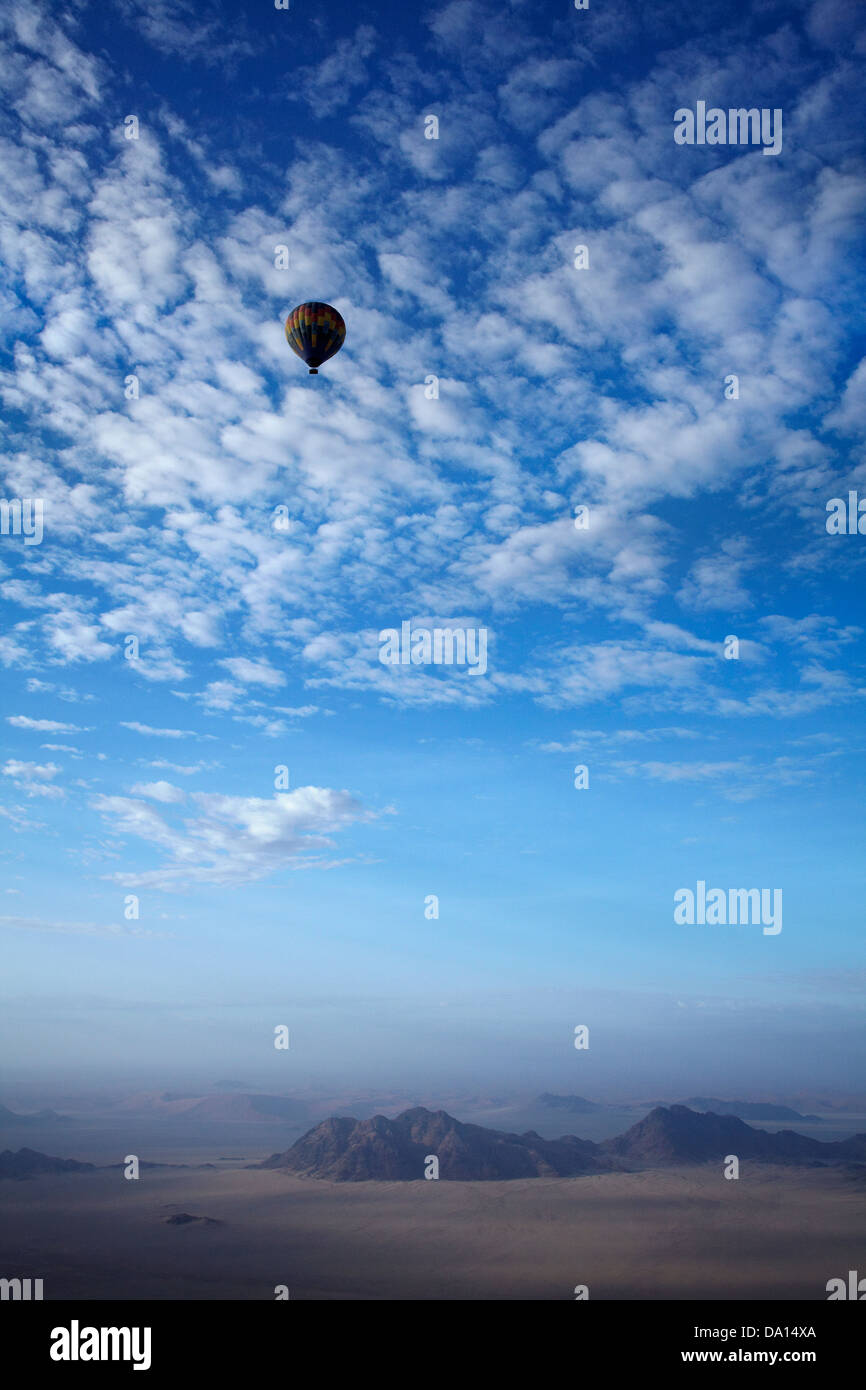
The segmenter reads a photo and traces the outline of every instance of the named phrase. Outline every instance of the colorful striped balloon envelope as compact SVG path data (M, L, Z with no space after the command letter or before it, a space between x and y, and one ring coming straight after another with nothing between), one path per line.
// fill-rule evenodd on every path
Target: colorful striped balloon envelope
M286 338L293 351L308 365L310 374L318 374L318 367L338 352L344 342L346 330L345 323L339 312L327 303L311 301L301 304L291 311L285 323Z

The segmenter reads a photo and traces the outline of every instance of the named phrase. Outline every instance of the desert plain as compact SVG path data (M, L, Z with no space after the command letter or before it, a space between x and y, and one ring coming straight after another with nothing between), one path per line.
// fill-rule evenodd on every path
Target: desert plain
M625 1300L826 1299L826 1282L854 1268L866 1268L866 1208L863 1179L846 1171L743 1164L739 1180L726 1180L717 1164L573 1178L478 1182L439 1181L333 1183L227 1161L206 1167L144 1169L138 1180L126 1180L121 1167L3 1182L0 1268L8 1274L44 1278L45 1299L274 1299L276 1286L285 1285L292 1300L574 1300L576 1285L587 1285L590 1299ZM170 1221L179 1214L207 1219Z

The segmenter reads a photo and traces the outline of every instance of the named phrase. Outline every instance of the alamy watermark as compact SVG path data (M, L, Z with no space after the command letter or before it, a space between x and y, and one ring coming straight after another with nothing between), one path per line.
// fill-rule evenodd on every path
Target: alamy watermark
M779 155L782 149L782 108L731 108L727 110L714 107L707 109L706 101L697 101L695 112L688 108L679 108L674 114L674 139L677 144L700 145L763 145L763 155Z
M840 498L832 498L826 504L827 517L826 522L826 530L828 534L835 535L845 534L852 535L866 535L866 497L861 498L856 490L849 490L847 500Z
M43 1297L43 1278L0 1278L0 1301L41 1301Z
M43 526L44 504L42 498L28 499L0 499L0 535L24 536L24 545L39 545L43 538Z
M411 621L404 621L399 629L384 629L379 632L379 661L386 665L420 665L425 664L466 665L469 675L485 674L487 667L487 628L440 628L412 627Z
M776 935L782 931L782 889L707 889L705 881L698 881L695 892L684 887L674 893L674 920L677 924L700 925L762 925L764 935Z
M51 1330L50 1358L54 1361L120 1361L131 1362L133 1371L148 1370L151 1365L151 1352L152 1330L148 1327L112 1327L80 1326L78 1319L72 1319L70 1327L58 1326Z
M857 1270L849 1270L847 1282L841 1277L832 1278L827 1282L825 1287L829 1301L849 1300L858 1301L866 1301L866 1278L860 1278Z

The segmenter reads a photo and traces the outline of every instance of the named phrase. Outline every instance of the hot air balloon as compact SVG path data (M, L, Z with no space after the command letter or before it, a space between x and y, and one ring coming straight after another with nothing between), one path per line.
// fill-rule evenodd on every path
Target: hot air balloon
M293 350L308 366L310 374L318 374L318 366L335 355L344 342L346 329L343 318L337 310L327 303L312 301L299 304L288 316L285 326L286 339Z

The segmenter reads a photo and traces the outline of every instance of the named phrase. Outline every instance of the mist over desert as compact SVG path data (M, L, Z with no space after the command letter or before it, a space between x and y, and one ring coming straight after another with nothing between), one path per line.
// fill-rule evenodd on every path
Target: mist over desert
M336 1184L222 1165L214 1171L153 1170L137 1183L124 1182L119 1172L74 1175L19 1184L4 1205L0 1260L3 1269L45 1272L45 1299L274 1299L277 1285L287 1285L291 1299L573 1299L575 1285L588 1285L590 1299L826 1299L826 1281L854 1267L866 1245L866 1186L841 1176L772 1168L747 1171L736 1185L706 1168L573 1179L480 1183L441 1182ZM169 1225L166 1218L179 1211L213 1218L219 1225Z
M13 1139L22 1174L37 1138L63 1163L72 1155L93 1167L0 1180L0 1271L44 1280L44 1299L273 1300L283 1288L293 1300L572 1300L579 1285L592 1300L825 1300L827 1282L862 1264L866 1238L866 1170L854 1112L812 1116L820 1147L773 1123L757 1129L733 1118L699 1114L684 1107L611 1107L618 1135L623 1112L632 1124L623 1137L582 1144L599 1162L638 1162L637 1171L607 1171L572 1177L424 1181L419 1163L414 1181L377 1180L378 1150L367 1154L368 1180L338 1181L292 1173L283 1165L334 1128L314 1117L327 1103L252 1096L224 1099L142 1092L115 1103L106 1111L10 1122L0 1129L0 1147ZM471 1144L502 1132L490 1127L504 1115L550 1114L550 1133L579 1133L606 1108L578 1097L543 1096L518 1102L464 1100L465 1112L487 1125L457 1122L440 1110L403 1112L458 1131ZM724 1162L676 1162L677 1145L721 1128L721 1154L728 1134L773 1145L807 1147L792 1163L743 1159L736 1180L726 1179ZM546 1153L550 1144L532 1129L510 1138ZM367 1132L371 1123L343 1120L335 1132ZM371 1132L391 1134L396 1123L380 1115ZM139 1177L125 1177L125 1162L138 1150ZM289 1117L276 1125L268 1114L277 1107ZM630 1135L637 1160L622 1156Z

